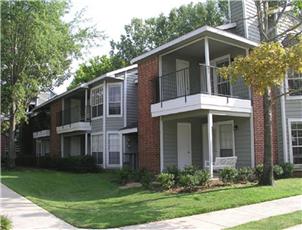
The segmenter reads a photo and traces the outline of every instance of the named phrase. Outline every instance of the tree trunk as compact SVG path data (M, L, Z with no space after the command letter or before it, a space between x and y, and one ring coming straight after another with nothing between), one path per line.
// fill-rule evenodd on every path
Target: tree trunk
M265 185L274 185L273 170L272 145L272 105L270 95L271 94L270 90L267 90L264 95L263 97L264 107L264 166L262 180L261 178L260 184Z
M10 168L14 168L15 166L16 152L15 139L16 121L16 117L15 112L16 106L15 102L12 102L9 121L9 142L8 157L8 161L7 166Z

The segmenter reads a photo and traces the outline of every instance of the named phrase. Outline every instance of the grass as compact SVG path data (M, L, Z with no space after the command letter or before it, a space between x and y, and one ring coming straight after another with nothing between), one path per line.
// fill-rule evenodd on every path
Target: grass
M22 169L11 171L3 171L1 178L3 183L20 194L64 220L75 226L85 228L105 228L122 226L172 218L213 211L266 201L280 198L302 194L302 179L292 178L277 181L275 187L250 185L245 187L235 188L231 187L198 193L187 193L175 194L149 191L142 188L120 189L116 183L112 182L116 179L116 175L110 172L95 174L77 174L45 170L31 169Z
M1 215L0 216L0 227L1 227L0 229L3 230L10 230L12 227L11 221L6 217Z
M275 216L258 221L249 222L249 223L241 225L231 228L228 229L231 230L279 230L287 228L293 226L297 225L302 224L302 211L297 211L295 212L294 212L282 215Z

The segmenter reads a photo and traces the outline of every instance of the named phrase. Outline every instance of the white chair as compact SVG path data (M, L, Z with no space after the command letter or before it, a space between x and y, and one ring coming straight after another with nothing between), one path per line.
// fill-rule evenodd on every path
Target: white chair
M235 168L236 166L237 161L237 157L235 156L231 156L233 157L217 157L215 158L215 162L213 164L213 170L221 170L228 167L231 168ZM210 167L209 161L205 161L205 167L208 168Z

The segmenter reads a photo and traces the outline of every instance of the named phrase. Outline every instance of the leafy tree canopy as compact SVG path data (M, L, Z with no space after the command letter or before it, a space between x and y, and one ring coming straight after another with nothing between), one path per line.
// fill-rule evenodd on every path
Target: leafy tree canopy
M103 56L98 56L91 59L86 63L80 65L79 69L75 72L75 77L69 86L68 89L69 90L81 84L89 81L101 75L119 68L126 66L126 62L122 60L116 56L109 57L105 55Z
M129 63L131 59L145 52L182 35L205 25L215 26L220 25L227 19L228 12L227 1L219 0L220 1L209 0L204 3L200 2L195 4L191 3L171 10L167 17L161 13L158 17L154 17L144 20L137 18L133 18L130 24L125 25L125 33L121 35L119 41L111 41L111 55L115 55Z

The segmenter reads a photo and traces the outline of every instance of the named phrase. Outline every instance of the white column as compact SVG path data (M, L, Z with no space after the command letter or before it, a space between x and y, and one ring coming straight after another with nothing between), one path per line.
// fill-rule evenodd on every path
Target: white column
M107 166L107 143L106 145L107 140L106 123L106 107L107 105L106 103L107 97L106 91L107 92L106 86L107 88L106 82L104 79L103 86L103 120L102 118L103 122L103 168L106 168Z
M61 157L64 157L64 137L62 133L60 139L61 137Z
M210 177L213 178L213 133L212 129L213 125L213 115L209 110L208 115L208 143L209 159L209 167Z
M163 120L161 116L160 119L160 170L162 173L164 165L163 164L164 159L163 156L164 152L163 151Z
M250 125L251 141L251 166L252 168L255 167L255 160L254 145L254 124L253 113L252 111L250 118Z
M120 168L124 167L123 166L123 137L122 133L119 133L120 145Z
M88 100L88 96L87 89L85 89L85 109L84 107L85 115L85 121L87 121L87 106L88 102L87 104Z
M205 55L205 63L207 83L207 91L210 95L212 93L211 91L211 87L210 70L210 61L209 44L208 37L205 37L204 55Z
M86 131L85 136L85 155L89 154L88 153L88 134Z

